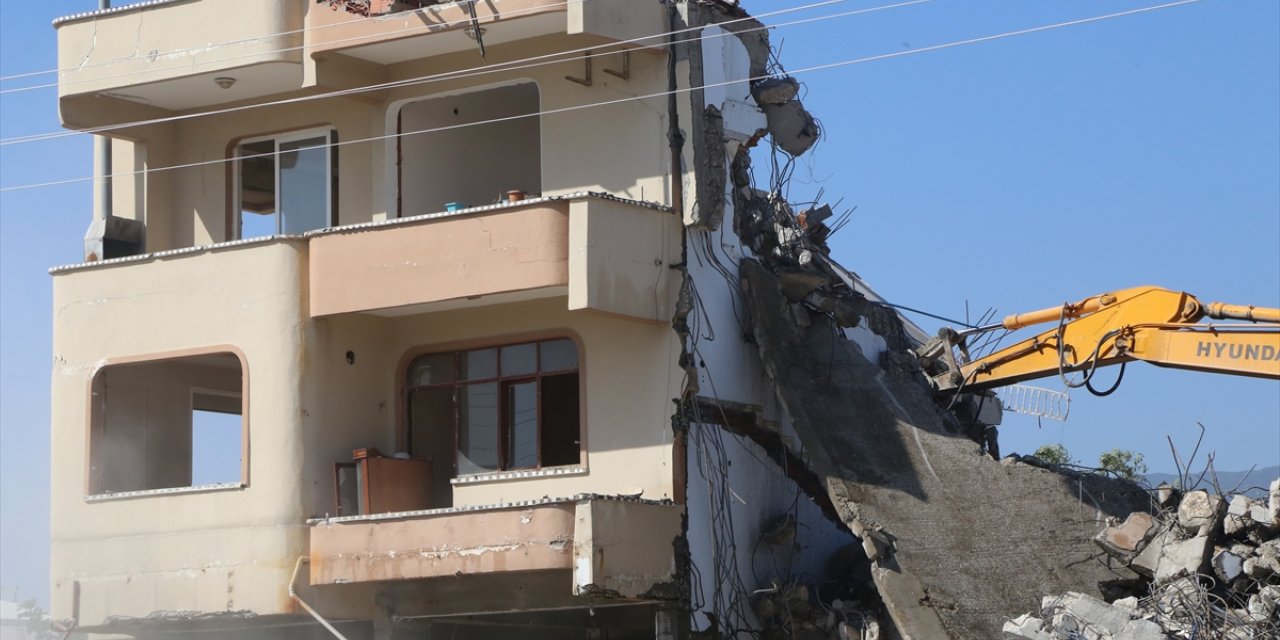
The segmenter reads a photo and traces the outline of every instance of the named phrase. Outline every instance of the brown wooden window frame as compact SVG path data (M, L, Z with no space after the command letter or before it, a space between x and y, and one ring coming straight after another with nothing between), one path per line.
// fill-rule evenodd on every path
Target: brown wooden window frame
M581 350L577 341L567 336L552 336L543 338L449 350L433 351L416 354L409 362L405 371L404 386L406 425L404 433L406 450L416 457L422 456L424 452L414 450L412 406L408 399L414 391L422 389L452 389L450 420L453 435L452 468L453 477L515 471L533 471L581 464L582 420L581 400L583 391L583 381L581 375ZM496 468L461 473L459 467L460 444L462 434L460 393L465 387L490 383L496 386L498 403L496 414ZM568 463L545 464L543 447L545 428L543 409L543 379L549 377L571 375L577 376L577 439L578 459ZM534 382L537 414L535 450L537 461L534 466L513 466L511 447L512 428L508 419L510 408L505 392L513 385ZM446 355L452 356L453 380L448 382L425 384L413 384L410 380L415 364L424 359ZM526 346L535 345L535 367L532 373L503 374L502 354L504 349ZM495 376L463 378L463 360L466 354L492 350L495 355ZM572 345L575 357L571 368L543 369L543 344L562 341Z

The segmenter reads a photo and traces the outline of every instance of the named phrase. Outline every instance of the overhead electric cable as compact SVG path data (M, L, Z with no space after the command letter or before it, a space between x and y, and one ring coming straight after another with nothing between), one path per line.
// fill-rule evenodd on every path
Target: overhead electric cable
M0 90L0 95L64 86L142 75L171 70L191 70L197 67L262 56L306 49L307 44L256 52L201 62L196 61L165 67L151 68L92 78L62 81ZM404 34L416 31L429 32L459 25L471 23L471 17L460 20L413 25L389 32L346 37L329 41L324 44L334 44L385 38L389 35ZM363 18L356 20L319 26L307 29L263 35L230 43L250 43L293 34L303 31L314 31L326 28L346 25L378 18ZM502 14L500 18L507 19L531 13L542 12L549 8L564 7L584 0L565 0L558 3L515 10ZM58 72L75 71L85 68L139 62L140 58L130 57L79 67L58 70ZM216 43L209 46L163 54L148 55L148 58L169 56L187 52L204 53L222 46Z
M788 75L797 75L948 49L1133 15L1201 2L1203 0L1179 0L1174 2L995 34L923 47L811 66L788 71ZM687 93L698 90L721 87L771 78L772 74L761 75L622 98L549 109L531 113L407 132L395 133L317 145L308 148L332 148L498 123L578 111L588 109ZM145 173L153 173L220 164L259 157L274 156L274 152L223 158L111 174L111 178L123 178ZM91 176L0 188L0 193L88 182L103 178L100 176Z
M274 106L291 104L450 80L456 80L495 73L525 69L580 60L578 53L588 58L613 55L618 52L601 50L704 29L704 27L690 27L599 45L561 51L469 68L357 87L271 101L115 124L70 131L62 131L14 137L0 140L0 146L29 143L80 135L105 133L111 131ZM745 33L873 12L930 2L933 0L908 0L903 2L855 10L773 25L767 25L738 31ZM738 18L718 24L723 25L842 3L849 0L825 0L811 4L779 10L754 17ZM733 33L721 33L685 40L691 42L733 35ZM668 43L651 46L666 47Z

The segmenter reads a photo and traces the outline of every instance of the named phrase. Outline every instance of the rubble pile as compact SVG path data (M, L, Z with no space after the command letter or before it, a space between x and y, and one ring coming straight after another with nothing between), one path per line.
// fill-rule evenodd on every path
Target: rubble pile
M838 550L829 560L824 581L819 583L796 581L756 591L752 599L752 609L761 625L760 640L878 640L891 637L888 616L871 575L871 567L859 543Z
M759 637L763 640L878 640L884 637L877 615L865 606L853 601L835 599L827 603L820 600L812 587L802 583L793 583L784 587L758 594L753 603L753 611L763 627Z
M1111 561L1120 563L1145 578L1132 595L1107 602L1075 591L1043 599L1038 618L1028 614L1004 623L1005 638L1105 640L1127 638L1162 640L1166 638L1244 640L1280 637L1280 478L1271 483L1268 498L1259 500L1240 493L1224 497L1200 489L1183 493L1164 485L1154 493L1161 509L1157 514L1132 513L1123 521L1113 520L1093 539Z

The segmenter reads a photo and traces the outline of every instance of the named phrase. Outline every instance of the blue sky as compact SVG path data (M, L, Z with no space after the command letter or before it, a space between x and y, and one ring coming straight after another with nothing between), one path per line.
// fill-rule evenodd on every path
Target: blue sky
M857 211L832 243L834 255L893 301L957 318L995 306L1002 314L1044 307L1113 289L1148 283L1184 290L1206 299L1280 307L1280 4L1271 0L1207 0L1193 5L1025 36L803 75L806 105L824 124L825 139L800 165L791 184L793 198L804 199L817 190ZM48 451L51 314L49 267L80 260L82 236L91 216L91 188L83 184L0 194L0 584L47 599L48 457L81 455L79 451ZM1154 470L1172 471L1166 434L1185 456L1196 442L1198 420L1208 428L1202 451L1216 451L1218 469L1236 470L1280 464L1280 382L1166 370L1135 363L1117 394L1104 399L1073 392L1071 417L1066 424L1009 416L1001 433L1005 451L1028 452L1043 443L1061 442L1083 461L1115 446L1143 452ZM1133 1L938 0L920 5L782 29L772 35L784 65L793 69L956 41L1143 6ZM97 7L93 0L0 4L0 76L56 67L53 18ZM91 143L79 137L0 148L0 183L3 187L91 175ZM0 95L0 138L54 131L58 124L53 90ZM792 0L743 0L755 14L803 3ZM813 16L881 3L853 0L801 15ZM931 331L938 323L919 319Z

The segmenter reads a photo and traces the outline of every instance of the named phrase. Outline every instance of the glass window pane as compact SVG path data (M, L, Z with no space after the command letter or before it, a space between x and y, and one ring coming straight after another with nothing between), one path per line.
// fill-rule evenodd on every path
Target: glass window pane
M538 467L538 428L537 381L505 384L505 417L509 440L508 445L511 461L509 469L534 468Z
M578 368L578 354L576 345L571 339L559 339L541 342L541 368L543 372L569 370L574 370Z
M480 383L462 386L459 390L459 425L457 462L459 475L498 470L498 383Z
M415 359L409 367L406 383L409 388L415 387L446 383L450 383L456 380L454 368L454 353L424 355Z
M501 348L501 374L505 377L534 374L537 370L537 345L533 343L510 346Z
M327 135L314 138L281 143L279 156L279 206L282 219L282 232L286 234L297 234L329 226L328 214L329 194L328 171L330 159Z
M237 238L252 238L277 234L275 167L275 143L271 140L241 145L237 151L239 170L239 214Z
M461 363L461 380L467 380L487 379L497 377L497 348L469 351L462 354Z

